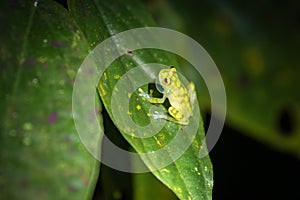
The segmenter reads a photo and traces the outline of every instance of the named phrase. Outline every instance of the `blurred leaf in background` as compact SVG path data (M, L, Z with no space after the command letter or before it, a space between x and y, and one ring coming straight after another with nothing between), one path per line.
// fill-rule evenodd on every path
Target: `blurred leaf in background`
M88 43L68 13L66 9L62 6L52 1L1 1L0 12L0 55L1 85L0 97L1 115L0 150L1 154L0 175L0 199L78 199L91 198L99 169L99 164L86 150L81 143L74 126L72 114L72 91L73 83L77 70L88 51Z

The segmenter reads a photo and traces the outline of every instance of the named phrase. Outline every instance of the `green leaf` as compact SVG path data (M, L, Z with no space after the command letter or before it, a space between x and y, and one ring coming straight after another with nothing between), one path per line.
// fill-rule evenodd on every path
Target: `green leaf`
M135 174L133 175L134 199L141 200L165 199L168 200L177 200L178 198L165 186L160 182L150 173L146 173L142 174Z
M0 22L1 26L0 51L1 89L0 93L1 121L0 150L1 154L0 199L78 199L91 198L93 190L99 169L99 164L86 150L81 143L74 126L72 114L72 92L73 82L79 66L88 52L88 45L82 34L70 16L65 8L52 1L20 1L16 3L12 1L3 1L0 6L1 12Z
M140 50L124 55L112 63L105 72L100 81L98 89L103 103L108 113L122 134L138 153L152 152L161 149L172 141L176 134L183 134L183 143L190 139L184 132L191 126L182 126L168 121L159 133L149 138L139 138L130 136L128 131L118 127L118 123L112 113L111 100L113 91L116 90L115 86L125 73L143 63L161 63L168 66L173 65L178 66L176 58L173 54L154 49ZM153 26L155 25L147 13L138 1L131 1L127 0L123 1L85 1L69 0L69 7L72 14L83 31L89 42L90 46L94 47L107 38L123 31L138 27ZM181 157L171 164L156 171L152 172L155 176L171 189L181 199L211 199L213 182L212 167L209 157L199 158L199 150L206 147L200 145L204 138L203 123L201 119L193 124L197 127L199 123L198 131L191 144ZM136 124L143 126L148 124L151 121L147 115L150 104L146 102L140 97L137 91L132 93L130 99L129 112L119 114L131 115ZM143 157L145 162L151 170L164 161L172 158L172 151L179 151L180 149L167 150L165 148L163 157ZM148 72L144 74L157 72L150 68ZM132 76L130 81L137 79L137 76ZM115 41L115 45L118 46L118 41ZM147 85L142 88L147 90ZM108 135L110 130L105 130Z

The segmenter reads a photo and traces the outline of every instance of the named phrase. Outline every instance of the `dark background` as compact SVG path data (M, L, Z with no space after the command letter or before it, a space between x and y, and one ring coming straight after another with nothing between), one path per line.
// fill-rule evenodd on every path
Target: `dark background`
M295 199L300 199L299 183L300 175L300 161L296 157L275 151L251 138L244 136L244 134L233 129L227 126L225 126L220 139L215 147L210 154L214 169L214 183L213 198L216 199Z

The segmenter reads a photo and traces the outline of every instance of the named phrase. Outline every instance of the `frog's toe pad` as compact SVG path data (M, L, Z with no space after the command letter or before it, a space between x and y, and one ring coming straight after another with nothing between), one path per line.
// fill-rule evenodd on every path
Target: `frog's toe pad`
M162 113L154 113L150 115L153 119L166 119L167 115L166 117L166 114Z
M147 98L151 98L152 97L148 94L144 93L140 93L139 96Z
M142 93L140 90L140 93L138 95L145 98L151 98L151 95L146 93L142 91Z

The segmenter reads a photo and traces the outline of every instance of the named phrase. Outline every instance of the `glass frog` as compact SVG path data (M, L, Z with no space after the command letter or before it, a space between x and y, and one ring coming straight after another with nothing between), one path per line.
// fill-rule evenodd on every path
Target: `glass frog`
M159 114L152 114L151 116L156 119L163 119L184 125L189 125L189 119L193 114L193 108L196 97L195 87L193 82L189 83L188 88L182 83L177 74L175 67L171 66L171 67L167 69L163 69L159 72L159 76L156 82L156 86L159 92L163 94L163 98L155 98L150 94L145 93L142 89L139 89L140 93L139 95L146 98L148 102L156 104L163 104L167 97L171 105L168 109L168 113L172 116L165 114L157 113Z

